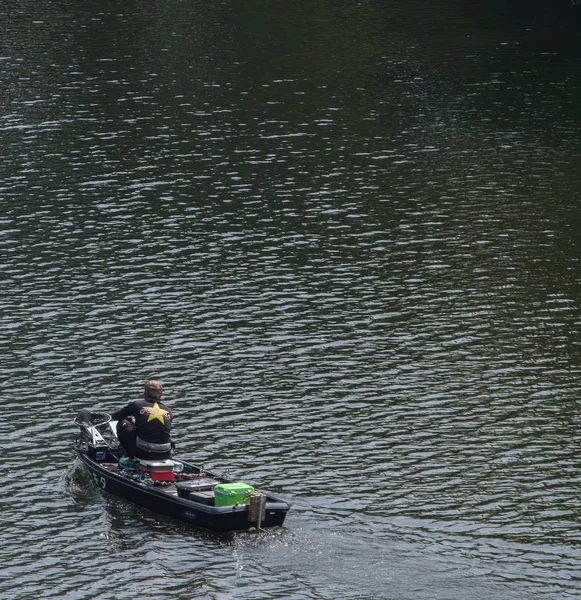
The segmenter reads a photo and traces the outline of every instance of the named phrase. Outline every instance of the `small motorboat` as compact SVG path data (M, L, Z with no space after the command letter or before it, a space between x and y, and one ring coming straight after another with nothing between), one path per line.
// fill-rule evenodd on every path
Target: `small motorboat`
M76 451L82 463L88 470L95 485L103 491L114 495L156 512L214 531L235 531L282 526L290 505L271 494L240 481L233 480L180 460L171 459L158 461L143 460L129 461L122 458L123 452L116 435L116 423L107 413L94 413L89 410L81 410L75 419L80 428L80 434L76 440Z

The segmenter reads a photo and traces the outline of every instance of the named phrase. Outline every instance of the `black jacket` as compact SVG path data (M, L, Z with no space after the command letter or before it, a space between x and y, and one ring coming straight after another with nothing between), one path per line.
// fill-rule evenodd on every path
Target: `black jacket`
M165 404L160 401L154 401L138 400L129 403L124 407L111 414L111 419L118 421L132 415L135 419L135 427L137 435L142 440L149 443L160 444L165 444L171 442L170 434L173 416L171 411Z

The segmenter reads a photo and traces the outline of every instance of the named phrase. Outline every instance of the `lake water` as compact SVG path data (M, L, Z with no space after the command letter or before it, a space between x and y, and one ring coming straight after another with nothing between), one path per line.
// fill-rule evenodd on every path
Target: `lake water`
M567 10L522 3L435 1L290 2L169 0L164 2L4 2L0 43L0 241L2 272L0 323L4 417L0 423L3 474L0 596L12 600L88 600L277 598L303 600L502 600L578 598L581 593L580 401L581 385L581 35ZM74 458L75 414L81 407L110 411L141 395L143 382L159 376L176 415L175 435L180 457L264 486L293 504L284 528L258 534L218 535L197 530L98 493Z

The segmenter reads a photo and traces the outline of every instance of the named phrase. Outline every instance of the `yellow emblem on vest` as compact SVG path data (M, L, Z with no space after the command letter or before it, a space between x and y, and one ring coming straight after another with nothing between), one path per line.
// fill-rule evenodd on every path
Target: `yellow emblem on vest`
M144 407L144 409L149 415L147 422L152 420L157 419L163 424L165 424L164 417L169 414L167 410L161 409L156 401L152 407Z

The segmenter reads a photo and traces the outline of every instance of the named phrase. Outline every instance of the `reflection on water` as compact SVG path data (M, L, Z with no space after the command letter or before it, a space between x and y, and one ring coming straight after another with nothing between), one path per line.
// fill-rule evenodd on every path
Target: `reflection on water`
M534 25L503 8L407 3L386 7L373 3L269 6L229 3L122 6L103 0L95 5L4 9L7 26L0 53L2 162L0 236L3 264L0 329L6 387L1 433L6 457L3 510L7 542L0 552L8 577L0 590L8 598L133 598L137 597L222 598L243 594L273 598L514 598L575 597L579 590L578 418L580 326L579 215L578 35L565 24ZM148 376L162 377L176 417L176 437L181 455L280 492L294 504L284 530L257 535L218 536L183 527L120 501L101 497L73 464L74 415L82 406L112 410L137 393Z

